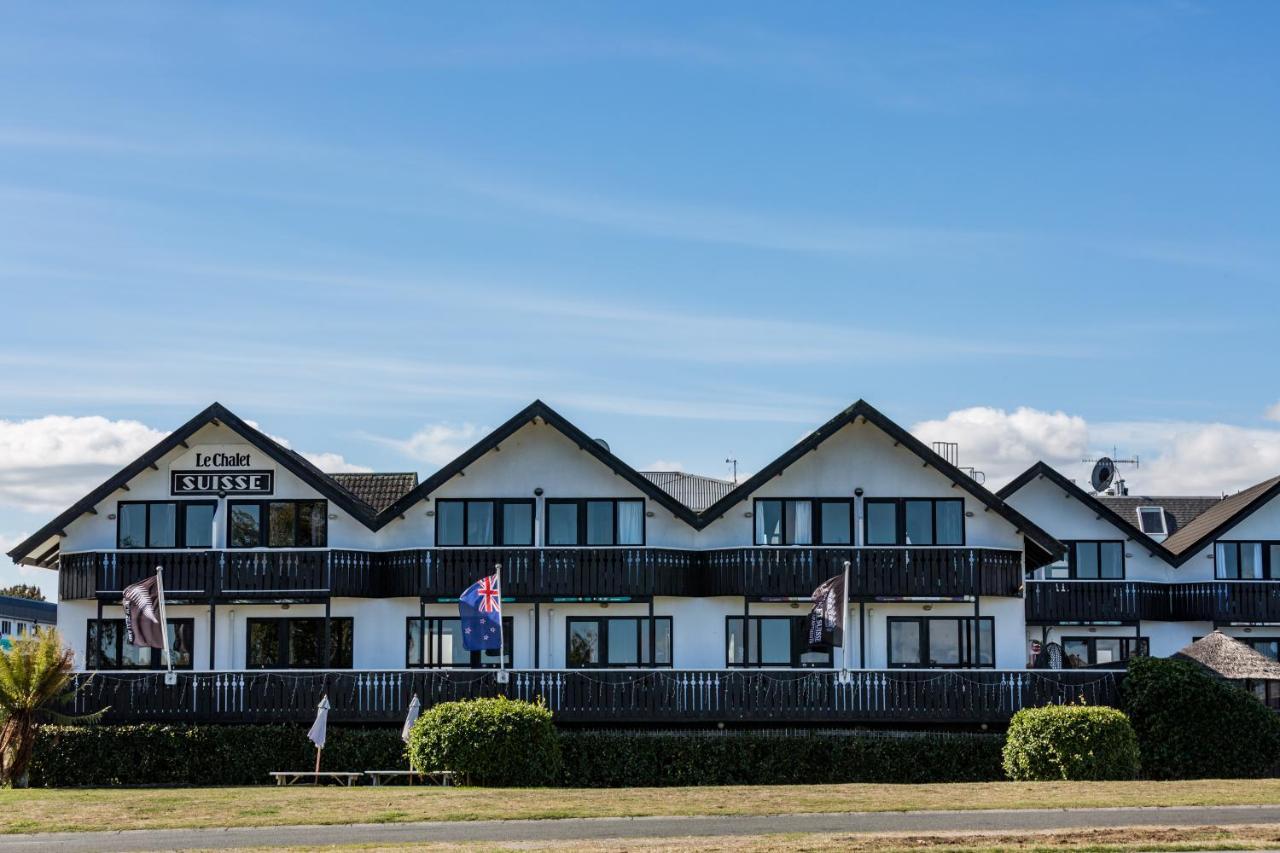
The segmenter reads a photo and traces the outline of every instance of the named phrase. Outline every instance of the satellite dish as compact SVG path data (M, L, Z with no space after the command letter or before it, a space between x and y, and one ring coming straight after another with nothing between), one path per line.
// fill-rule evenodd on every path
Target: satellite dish
M1095 492L1103 492L1113 481L1116 471L1115 464L1110 457L1101 457L1095 464L1091 476L1091 483Z

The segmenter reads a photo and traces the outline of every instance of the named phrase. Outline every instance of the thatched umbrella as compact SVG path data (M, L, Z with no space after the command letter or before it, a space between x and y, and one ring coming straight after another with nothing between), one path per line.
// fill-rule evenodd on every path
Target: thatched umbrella
M1221 679L1237 683L1245 689L1256 693L1261 699L1274 707L1280 700L1280 663L1267 657L1248 645L1215 629L1214 631L1175 653L1174 658L1194 662Z

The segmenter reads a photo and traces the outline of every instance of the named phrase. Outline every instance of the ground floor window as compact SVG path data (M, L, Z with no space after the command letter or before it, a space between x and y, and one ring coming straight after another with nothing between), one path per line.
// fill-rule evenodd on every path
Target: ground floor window
M595 668L653 666L672 666L672 617L655 617L652 622L646 617L572 617L567 619L566 668Z
M754 617L731 616L726 619L726 662L729 667L831 667L833 658L830 651L811 651L808 646L807 616L766 616Z
M349 617L329 619L330 650L327 656L323 652L326 619L322 617L298 618L251 618L247 620L246 668L279 669L291 669L351 668L353 664L353 619Z
M1148 655L1149 649L1149 639L1140 637L1113 637L1092 636L1088 637L1065 637L1062 643L1064 653L1070 667L1097 666L1101 667L1121 665L1131 657Z
M464 648L461 622L460 618L410 617L407 621L406 646L406 660L409 667L434 667L499 668L499 650L469 651ZM504 667L512 667L514 643L512 619L508 617L502 620L503 639L502 658Z
M164 669L162 650L131 645L127 642L124 619L89 620L86 649L87 669ZM167 619L168 636L174 669L192 669L193 619Z
M888 617L888 666L893 667L913 668L994 667L994 623L992 617L981 617L976 665L975 652L974 618L932 617Z

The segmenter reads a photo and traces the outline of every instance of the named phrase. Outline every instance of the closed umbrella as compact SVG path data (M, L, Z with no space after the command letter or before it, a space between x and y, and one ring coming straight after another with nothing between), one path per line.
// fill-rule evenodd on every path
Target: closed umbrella
M317 751L316 755L315 772L319 773L321 754L326 742L327 730L327 719L330 705L326 695L322 696L317 708L316 718L307 736L315 744Z
M411 730L419 715L420 715L421 705L418 695L415 693L412 697L409 705L407 715L402 730L401 736L403 741L408 743Z

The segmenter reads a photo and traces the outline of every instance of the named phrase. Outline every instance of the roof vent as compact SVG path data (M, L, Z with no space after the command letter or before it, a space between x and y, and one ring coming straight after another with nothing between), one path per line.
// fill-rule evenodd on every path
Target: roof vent
M607 441L602 438L595 438L594 441L600 445L606 452L611 452L611 448Z

